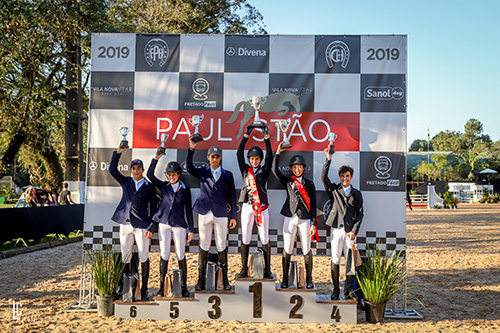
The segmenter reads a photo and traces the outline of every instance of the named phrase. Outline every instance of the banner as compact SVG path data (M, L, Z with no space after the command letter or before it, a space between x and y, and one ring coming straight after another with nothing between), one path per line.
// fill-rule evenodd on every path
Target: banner
M211 145L222 149L222 166L233 173L237 190L241 189L242 181L236 157L236 150L247 125L253 121L255 112L250 102L253 95L263 97L260 118L269 126L272 149L276 149L283 136L275 124L281 119L289 122L288 137L293 147L281 156L280 171L290 174L288 163L291 156L301 154L307 162L304 176L314 181L317 191L320 241L312 244L314 254L330 254L330 231L323 223L332 205L320 179L325 156L323 150L328 144L328 132L338 134L329 178L332 182L339 183L337 171L341 165L351 165L354 170L352 185L361 190L364 198L365 215L357 240L361 251L369 244L381 242L389 249L402 249L406 241L405 218L407 68L407 37L403 35L262 35L92 34L92 67L84 244L119 243L118 224L109 220L121 196L121 187L108 173L111 156L121 140L120 127L129 127L128 141L131 148L122 155L118 168L125 175L130 175L130 160L137 158L143 159L146 170L160 143L161 133L168 134L166 155L158 163L155 176L165 180L164 169L168 161L178 161L184 168L189 136L195 131L189 120L195 115L203 118L198 132L206 139L197 145L193 163L199 166L207 165L206 152ZM282 230L283 218L279 213L287 194L272 174L268 183L270 203L270 240L273 253L281 253L283 243ZM230 230L228 237L229 252L236 253L241 245L240 227ZM181 180L191 187L194 202L199 190L199 181L184 171ZM257 146L264 147L262 130L254 130L246 147ZM188 246L189 251L198 251L197 219L195 215L195 238ZM152 250L158 250L158 239L156 234L152 241ZM250 246L258 246L258 236L254 233Z

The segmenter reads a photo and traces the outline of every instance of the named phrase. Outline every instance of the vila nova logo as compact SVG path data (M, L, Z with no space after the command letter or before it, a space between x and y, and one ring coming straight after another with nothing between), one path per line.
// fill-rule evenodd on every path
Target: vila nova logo
M400 87L380 87L370 86L365 88L364 93L364 100L399 100L403 99L404 95L404 90Z

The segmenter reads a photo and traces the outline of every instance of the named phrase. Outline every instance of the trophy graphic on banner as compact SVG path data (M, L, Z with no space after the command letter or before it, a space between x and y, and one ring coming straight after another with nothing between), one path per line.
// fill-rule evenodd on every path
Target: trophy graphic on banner
M252 107L253 107L255 111L254 120L252 124L250 125L253 127L262 127L264 124L261 120L259 116L259 111L265 101L262 97L257 96L253 96L251 100Z
M159 154L164 155L166 150L165 145L166 140L168 139L169 135L165 133L162 133L160 137L161 145L159 146L157 150L157 154Z
M334 153L335 152L333 144L338 137L338 135L333 132L331 132L328 134L329 146L329 153L330 155Z
M193 126L195 127L195 132L190 136L190 140L194 142L195 143L200 142L204 140L200 133L199 132L199 127L204 117L204 115L198 116L199 115L194 115L189 119L189 123Z
M122 140L119 147L120 149L125 148L129 148L128 143L127 137L126 137L129 131L129 128L127 127L121 127L120 129L120 133L122 136Z
M281 144L281 147L284 149L293 147L292 146L290 142L286 134L286 133L288 130L289 125L291 121L289 120L291 119L288 119L284 120L280 120L277 122L276 123L277 128L283 133L283 140Z

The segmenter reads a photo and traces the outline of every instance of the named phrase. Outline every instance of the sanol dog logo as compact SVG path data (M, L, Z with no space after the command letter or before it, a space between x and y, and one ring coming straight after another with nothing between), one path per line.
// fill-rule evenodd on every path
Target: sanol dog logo
M401 100L404 96L404 90L400 87L379 87L371 86L365 88L364 93L364 99L367 100Z
M333 68L336 63L340 63L342 68L346 68L348 64L350 56L350 52L349 48L345 42L339 41L332 41L327 47L325 51L325 56L327 64L329 68Z
M154 38L149 41L145 47L144 52L145 60L151 68L157 62L160 67L165 64L168 58L169 54L169 48L167 43L163 40L158 38Z

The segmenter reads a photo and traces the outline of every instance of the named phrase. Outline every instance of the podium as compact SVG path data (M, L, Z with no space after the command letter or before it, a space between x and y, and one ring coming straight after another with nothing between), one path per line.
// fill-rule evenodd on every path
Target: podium
M335 301L330 300L330 295L318 295L315 289L281 289L279 283L272 279L236 278L234 287L230 290L195 291L193 297L183 298L155 297L153 301L125 303L119 300L115 302L115 318L132 319L173 320L210 320L229 321L236 320L244 322L308 323L345 324L357 324L357 302L353 300Z

